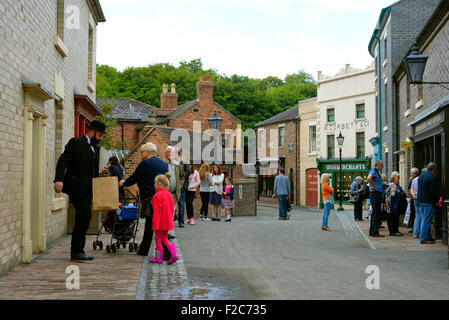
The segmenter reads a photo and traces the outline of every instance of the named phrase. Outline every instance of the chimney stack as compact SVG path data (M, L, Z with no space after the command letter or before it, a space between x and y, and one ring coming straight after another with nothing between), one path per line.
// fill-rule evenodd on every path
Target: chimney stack
M169 94L168 89L168 84L164 84L163 87L163 92L161 95L161 110L176 110L176 109L178 105L178 95L176 92L176 86L173 82L173 84L171 84L171 91Z
M214 85L211 81L211 79L209 75L205 76L207 77L201 76L200 75L199 81L197 84L197 99L203 102L207 102L212 103L213 101L213 93Z

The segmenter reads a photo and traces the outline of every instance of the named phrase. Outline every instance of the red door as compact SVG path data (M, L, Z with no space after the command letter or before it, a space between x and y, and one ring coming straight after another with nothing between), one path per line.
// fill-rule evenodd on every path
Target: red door
M318 204L318 169L310 169L306 170L306 206L311 207L316 207Z

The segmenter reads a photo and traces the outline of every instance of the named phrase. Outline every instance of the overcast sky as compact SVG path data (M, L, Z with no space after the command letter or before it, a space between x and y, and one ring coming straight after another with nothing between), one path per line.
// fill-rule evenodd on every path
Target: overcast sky
M394 0L191 0L101 0L107 22L99 25L98 34L97 63L111 65L121 70L129 66L142 66L162 62L178 65L180 61L201 58L205 68L214 68L220 73L230 76L235 74L259 78L270 76L284 78L287 74L296 72L302 69L316 77L319 70L328 75L333 75L348 63L358 68L363 68L373 62L367 48L382 8L392 4Z

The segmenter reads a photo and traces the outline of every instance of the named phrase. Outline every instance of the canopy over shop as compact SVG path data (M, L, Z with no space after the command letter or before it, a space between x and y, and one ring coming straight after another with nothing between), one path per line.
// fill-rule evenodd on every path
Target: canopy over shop
M357 176L361 176L365 183L371 168L372 160L371 156L364 158L344 158L341 162L341 169L343 176L343 186L342 190L343 196L343 204L351 204L349 201L350 186ZM336 192L334 198L335 202L337 202L340 196L340 161L337 159L325 159L321 158L317 160L317 166L320 176L325 173L331 174L330 185ZM323 203L321 197L321 184L320 186L320 207L323 207Z

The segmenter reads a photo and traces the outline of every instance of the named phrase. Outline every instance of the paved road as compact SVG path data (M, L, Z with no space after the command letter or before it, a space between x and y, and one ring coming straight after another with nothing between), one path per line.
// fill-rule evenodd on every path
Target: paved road
M331 233L320 231L321 213L314 210L294 209L290 221L278 221L276 208L259 207L257 218L234 218L231 223L219 222L198 222L193 226L188 225L183 229L176 228L177 241L181 248L181 258L177 266L160 266L148 265L146 299L332 299L448 299L449 273L447 267L448 251L423 251L380 249L373 250L350 219L350 213L338 214L334 211L330 218ZM370 290L366 289L366 268L371 265L379 266L380 273L380 290Z

